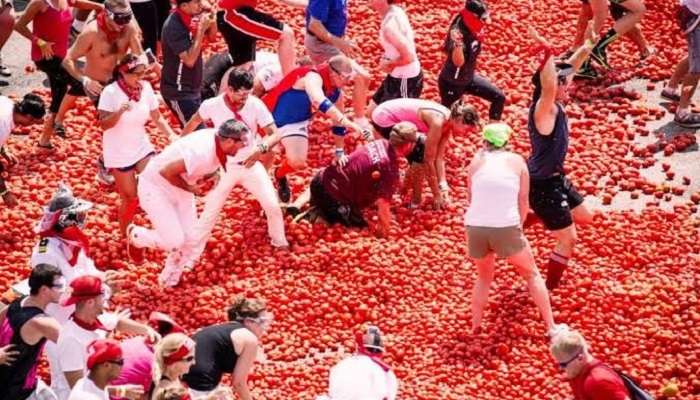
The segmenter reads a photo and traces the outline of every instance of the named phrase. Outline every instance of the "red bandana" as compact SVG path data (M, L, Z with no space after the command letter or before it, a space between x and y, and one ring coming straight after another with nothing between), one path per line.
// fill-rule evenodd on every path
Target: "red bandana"
M163 360L166 365L170 365L182 360L186 358L186 356L190 353L194 346L194 344L191 340L187 339L182 344L175 352L169 355L164 356Z
M142 86L140 82L137 82L138 86L135 88L129 87L122 77L117 79L117 83L118 87L122 90L130 101L138 102L141 96Z
M99 329L101 330L108 331L108 329L98 320L100 319L95 319L95 321L91 323L81 320L74 314L73 315L72 313L71 318L75 323L75 324L84 329L90 331L94 331Z
M215 149L216 155L224 171L226 171L227 156L223 150L220 145L220 140L218 136L215 136Z
M387 373L392 368L382 360L382 355L379 353L373 353L366 350L364 346L362 334L358 333L356 336L357 354L363 355L369 357L372 361L378 365Z
M224 102L228 109L233 113L235 118L239 121L244 123L240 115L239 110L239 109L243 107L237 107L237 105L232 102L227 94L223 94L223 96Z
M107 24L106 20L107 16L105 12L101 12L97 14L96 18L98 29L103 32L104 32L110 42L116 41L122 33L122 30L112 30Z
M172 12L178 15L185 26L187 26L190 32L193 36L197 33L199 19L192 16L184 12L180 8L175 8Z
M462 20L464 24L478 41L482 41L484 34L484 28L485 24L480 18L473 13L463 8L460 13Z
M76 226L70 226L59 232L52 228L48 230L39 233L40 237L56 237L62 240L65 244L69 246L72 253L72 257L68 260L71 266L75 266L76 263L81 250L85 253L86 257L89 253L89 238Z
M322 77L324 94L330 97L337 88L332 85L332 81L330 77L330 68L328 64L324 64L316 67L306 66L298 67L286 75L280 82L280 83L263 96L262 99L270 111L274 111L280 96L288 90L292 89L296 82L310 72L316 72Z

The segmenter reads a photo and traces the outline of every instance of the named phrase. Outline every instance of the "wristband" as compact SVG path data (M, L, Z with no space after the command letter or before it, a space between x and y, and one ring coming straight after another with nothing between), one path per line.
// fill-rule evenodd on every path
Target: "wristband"
M341 126L333 126L331 129L332 133L337 136L343 137L346 135L347 131L347 130L345 127Z
M333 103L327 98L325 98L320 104L319 106L319 110L324 113L328 113L327 112L331 107L333 107Z
M371 130L367 129L363 129L361 132L363 137L365 141L370 141L371 137L372 139L372 134Z
M335 156L336 158L340 158L345 155L345 152L343 148L336 148L334 151Z
M267 153L267 152L269 149L268 145L263 142L258 145L258 147L261 153L263 154Z

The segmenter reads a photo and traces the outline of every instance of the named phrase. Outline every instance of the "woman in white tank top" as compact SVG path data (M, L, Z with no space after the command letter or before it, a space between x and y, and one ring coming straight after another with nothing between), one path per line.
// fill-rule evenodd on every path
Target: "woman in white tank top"
M384 51L379 67L388 74L373 96L367 111L367 116L370 117L374 108L385 101L397 98L418 98L422 92L423 84L423 76L420 63L417 56L413 29L405 12L402 8L394 4L396 0L371 0L371 6L382 19L379 32L379 41Z
M493 279L496 255L507 258L517 269L519 274L526 280L530 293L544 320L547 333L553 333L555 328L549 298L545 284L537 268L529 245L522 231L522 225L529 209L529 176L526 163L520 155L508 151L505 147L512 131L508 124L488 124L483 130L484 148L476 154L469 167L469 177L468 206L465 216L468 239L469 254L476 266L478 275L473 290L471 303L472 315L472 329L475 334L479 332L484 309L487 303L489 290Z

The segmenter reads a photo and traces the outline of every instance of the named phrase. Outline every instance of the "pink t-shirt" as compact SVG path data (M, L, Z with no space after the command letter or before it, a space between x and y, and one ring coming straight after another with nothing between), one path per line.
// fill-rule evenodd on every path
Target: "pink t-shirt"
M48 6L45 12L39 13L35 16L32 24L34 36L53 43L52 49L55 57L62 59L66 56L68 47L70 30L73 19L71 6L64 10L58 10L51 5L47 0L46 2ZM31 47L31 56L33 61L37 61L42 59L41 51L34 41ZM72 4L72 0L67 3Z
M124 365L118 378L110 382L111 385L115 385L134 384L141 385L147 394L152 383L152 368L154 361L154 356L153 349L147 344L145 337L135 337L126 340L121 343L121 347L124 361ZM112 400L121 398L110 397Z
M410 122L416 125L418 132L427 133L428 127L426 123L418 116L418 112L425 109L432 110L443 115L446 119L449 118L450 110L438 103L428 100L408 98L400 98L387 101L382 103L376 107L372 114L372 122L383 128L387 128L402 122Z

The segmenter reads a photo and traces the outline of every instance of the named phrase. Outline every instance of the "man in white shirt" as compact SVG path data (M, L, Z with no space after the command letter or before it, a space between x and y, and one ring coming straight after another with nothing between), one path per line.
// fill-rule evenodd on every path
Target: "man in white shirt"
M87 346L94 341L105 338L107 331L116 330L121 332L148 336L154 343L161 337L151 328L128 318L128 313L110 314L103 314L105 289L100 278L93 276L82 276L77 278L70 283L71 291L70 297L62 303L66 306L75 304L75 311L68 322L63 325L57 344L57 360L51 360L51 376L52 388L60 400L68 399L71 390L79 380L86 375Z
M357 336L357 350L356 354L339 362L330 370L329 393L327 397L321 396L316 400L395 400L398 390L398 382L396 376L388 365L381 360L384 348L380 329L375 326L369 326L365 334Z
M230 75L224 93L203 102L198 111L186 125L183 134L188 134L204 121L211 121L216 129L231 118L244 123L249 130L246 140L247 146L236 153L235 157L228 157L226 172L222 176L217 185L206 197L205 208L197 223L197 231L200 238L195 252L196 258L200 256L230 192L238 184L242 185L259 203L267 215L268 231L272 245L277 248L288 248L288 243L285 237L283 215L277 199L277 194L266 169L261 162L246 163L248 156L255 152L256 146L261 140L257 132L261 130L269 137L275 135L276 127L271 113L260 99L250 94L253 84L253 75L246 70L236 69Z
M0 96L0 155L9 164L15 164L17 160L6 150L4 146L15 127L19 125L24 126L32 125L42 122L45 114L45 105L42 99L36 95L31 93L24 96L21 102L16 103L4 96ZM4 179L0 176L0 196L8 207L13 207L17 205L17 200L15 196L7 187ZM0 163L0 172L4 171L3 163Z
M112 340L96 340L89 344L87 348L88 357L86 362L88 375L78 380L70 393L68 400L108 400L110 397L110 393L119 398L137 399L141 399L144 393L143 388L137 385L108 386L110 382L114 381L119 375L122 369L124 363L123 354L120 344L116 341Z
M191 267L194 261L193 254L194 247L199 239L194 230L197 220L195 196L204 194L203 184L222 167L226 172L228 156L234 156L241 149L246 148L249 129L244 123L233 120L225 121L218 129L204 129L177 140L168 146L159 154L153 158L140 176L137 191L141 207L145 211L155 229L148 229L131 224L127 230L129 244L141 248L158 248L168 252L164 267L159 277L160 284L170 287L177 285L183 270L186 266Z

